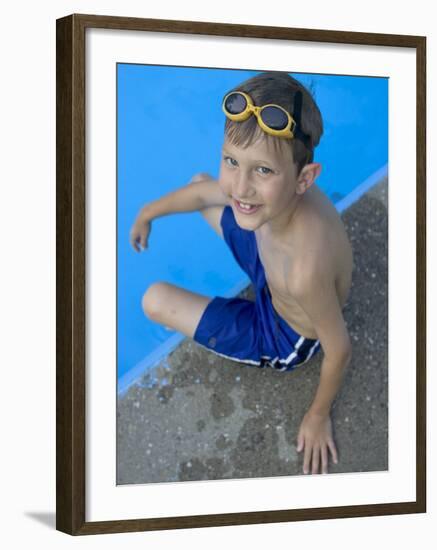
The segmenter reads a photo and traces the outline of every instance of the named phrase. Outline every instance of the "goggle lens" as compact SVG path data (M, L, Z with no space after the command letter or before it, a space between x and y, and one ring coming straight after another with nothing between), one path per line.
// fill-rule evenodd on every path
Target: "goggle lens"
M228 112L233 115L240 114L246 109L247 105L247 101L243 95L237 93L233 93L226 99L225 103L225 107Z
M261 110L260 115L265 125L274 130L282 130L286 128L288 123L288 118L286 114L280 109L276 107L272 106L267 106Z

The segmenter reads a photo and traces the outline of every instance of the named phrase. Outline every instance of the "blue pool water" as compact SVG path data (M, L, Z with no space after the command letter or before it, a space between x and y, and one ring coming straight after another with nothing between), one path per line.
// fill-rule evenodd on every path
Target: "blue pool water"
M117 363L118 391L122 392L151 365L164 356L181 341L183 335L166 329L144 317L141 307L141 297L151 283L164 280L202 294L229 296L234 295L248 285L248 279L236 264L226 246L206 223L199 213L187 213L164 217L153 221L148 250L138 255L129 245L129 231L139 210L144 204L188 183L194 173L207 172L216 177L219 169L224 122L221 103L224 94L234 86L257 73L250 71L117 64ZM384 174L388 159L388 79L382 78L300 74L290 73L313 91L324 120L324 134L315 154L315 161L322 163L323 169L317 183L330 196L334 203L343 204L354 189L358 189Z

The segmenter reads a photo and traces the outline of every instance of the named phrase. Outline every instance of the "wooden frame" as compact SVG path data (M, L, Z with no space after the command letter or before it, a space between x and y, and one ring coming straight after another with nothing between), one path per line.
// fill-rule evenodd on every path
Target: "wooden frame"
M74 535L262 523L426 512L426 224L426 37L239 25L215 23L143 19L87 15L71 15L57 21L57 199L56 203L57 227L57 415L56 424L57 446L57 530ZM416 501L399 503L205 515L96 522L87 522L85 518L85 435L86 421L85 398L85 250L85 33L87 28L98 28L256 38L402 47L416 49L417 119L417 265L417 337L416 496Z

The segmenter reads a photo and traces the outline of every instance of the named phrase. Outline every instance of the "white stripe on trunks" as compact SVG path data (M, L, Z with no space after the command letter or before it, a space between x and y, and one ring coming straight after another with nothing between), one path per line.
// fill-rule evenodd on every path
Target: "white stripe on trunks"
M297 356L297 351L301 346L306 339L302 336L298 340L293 352L285 359L279 359L279 356L272 359L268 356L261 356L262 359L269 361L272 367L279 372L284 371L288 368L289 363ZM209 351L211 351L217 355L240 363L245 363L257 366L261 366L261 361L257 361L250 359L241 359L226 355L222 353L218 352L213 349L203 345L196 341L196 343ZM317 340L310 350L305 360L298 364L296 367L302 365L308 361L312 356L319 341ZM283 368L276 368L272 365L279 361L280 364L284 364Z
M260 361L256 361L249 359L240 359L220 353L211 348L208 347L203 345L196 341L196 345L197 344L206 349L209 351L211 351L217 355L231 360L243 363L247 363L258 366L262 363Z
M250 359L241 359L226 355L216 351L196 341L196 344L199 345L205 349L214 353L219 356L241 363L246 363L251 364L257 366L261 366L261 361L257 361ZM278 357L272 359L268 356L261 356L261 358L270 362L272 366L278 361ZM285 369L275 369L280 371Z
M288 367L290 362L297 356L297 351L301 346L305 340L306 339L302 336L301 336L296 344L293 352L285 359L279 359L279 362L284 365L282 368L278 368L274 369L280 372L287 370ZM275 362L278 360L276 357Z
M319 340L317 340L313 346L311 348L306 358L303 362L302 364L306 363L312 356L314 353L315 349L319 343Z
M294 348L294 350L286 359L280 360L281 363L285 363L285 365L287 365L297 356L297 352L305 340L306 339L302 336L301 336L298 341Z

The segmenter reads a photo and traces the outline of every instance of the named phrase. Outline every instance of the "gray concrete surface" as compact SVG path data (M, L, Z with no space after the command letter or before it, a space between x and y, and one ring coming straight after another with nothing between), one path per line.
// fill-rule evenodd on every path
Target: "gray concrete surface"
M217 356L186 339L167 359L118 400L117 415L117 484L133 484L176 481L300 475L302 471L302 453L296 453L296 437L301 420L312 400L318 384L323 352L319 354L302 368L290 373L282 373L269 369L259 369L239 364ZM353 342L353 358L332 409L334 434L339 454L339 464L329 464L329 473L379 471L388 469L388 393L387 202L388 184L384 179L342 215L353 248L355 264L351 294L343 312ZM250 287L244 294L249 297L253 296Z

